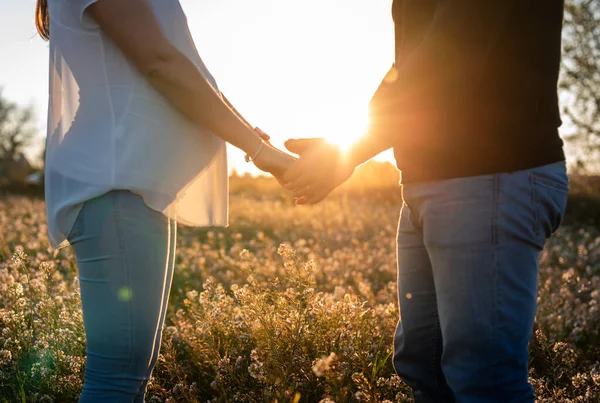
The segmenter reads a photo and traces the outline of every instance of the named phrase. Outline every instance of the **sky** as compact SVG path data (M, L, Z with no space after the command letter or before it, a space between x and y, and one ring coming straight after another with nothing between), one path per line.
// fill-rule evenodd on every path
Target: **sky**
M381 80L393 62L393 25L390 12L392 0L181 0L199 53L223 92L250 123L270 134L274 145L281 147L288 138L325 137L344 146L364 133L367 122L367 104ZM44 142L47 107L48 77L48 45L36 35L33 19L36 0L0 0L0 84L4 97L23 106L33 105L40 133L29 155L38 154ZM230 166L241 172L256 172L251 165L244 162L242 152L230 146ZM392 160L391 153L385 153L379 159Z

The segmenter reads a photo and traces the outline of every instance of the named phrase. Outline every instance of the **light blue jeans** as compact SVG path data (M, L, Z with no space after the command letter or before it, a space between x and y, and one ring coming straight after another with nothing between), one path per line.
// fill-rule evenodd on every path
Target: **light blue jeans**
M85 371L85 381L80 399L81 403L120 403L143 402L148 380L158 357L175 260L177 226L175 221L169 219L161 213L147 207L142 198L126 190L115 190L88 201L84 204L69 236L77 261L87 345L87 361Z
M403 380L412 388L416 403L436 402L489 403L534 402L534 392L528 381L528 343L531 337L536 310L539 256L547 239L560 225L566 205L568 186L565 163L557 163L517 172L405 185L403 189L404 203L398 229L398 289L401 317L394 340L394 367Z

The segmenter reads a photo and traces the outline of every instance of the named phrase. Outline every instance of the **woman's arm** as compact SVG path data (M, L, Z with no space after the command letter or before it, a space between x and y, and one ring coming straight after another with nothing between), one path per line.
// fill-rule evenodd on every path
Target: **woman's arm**
M100 0L89 7L89 13L106 35L112 39L125 55L153 86L186 116L200 126L207 128L223 139L250 155L254 155L261 145L262 139L256 132L227 105L194 64L165 37L148 0ZM294 159L266 144L255 162L259 169L277 174Z

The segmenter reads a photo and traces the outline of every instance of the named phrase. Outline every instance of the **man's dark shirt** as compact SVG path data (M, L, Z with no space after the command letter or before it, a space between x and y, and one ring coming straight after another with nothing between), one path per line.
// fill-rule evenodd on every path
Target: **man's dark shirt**
M558 128L561 124L557 93L564 0L394 0L393 8L396 36L396 65L400 80L375 95L385 107L375 113L374 121L383 115L381 135L393 144L398 167L402 171L404 183L516 171L564 160L563 143L558 134ZM423 51L423 82L414 74L402 82L403 64L425 47L433 51Z

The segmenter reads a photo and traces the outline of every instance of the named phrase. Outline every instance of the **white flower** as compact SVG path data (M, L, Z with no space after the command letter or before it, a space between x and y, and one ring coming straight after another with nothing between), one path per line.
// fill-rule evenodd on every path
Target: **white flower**
M328 371L331 369L331 365L333 361L337 358L336 354L332 352L329 356L325 357L325 356L319 359L315 360L312 369L316 376L320 377L324 375Z

